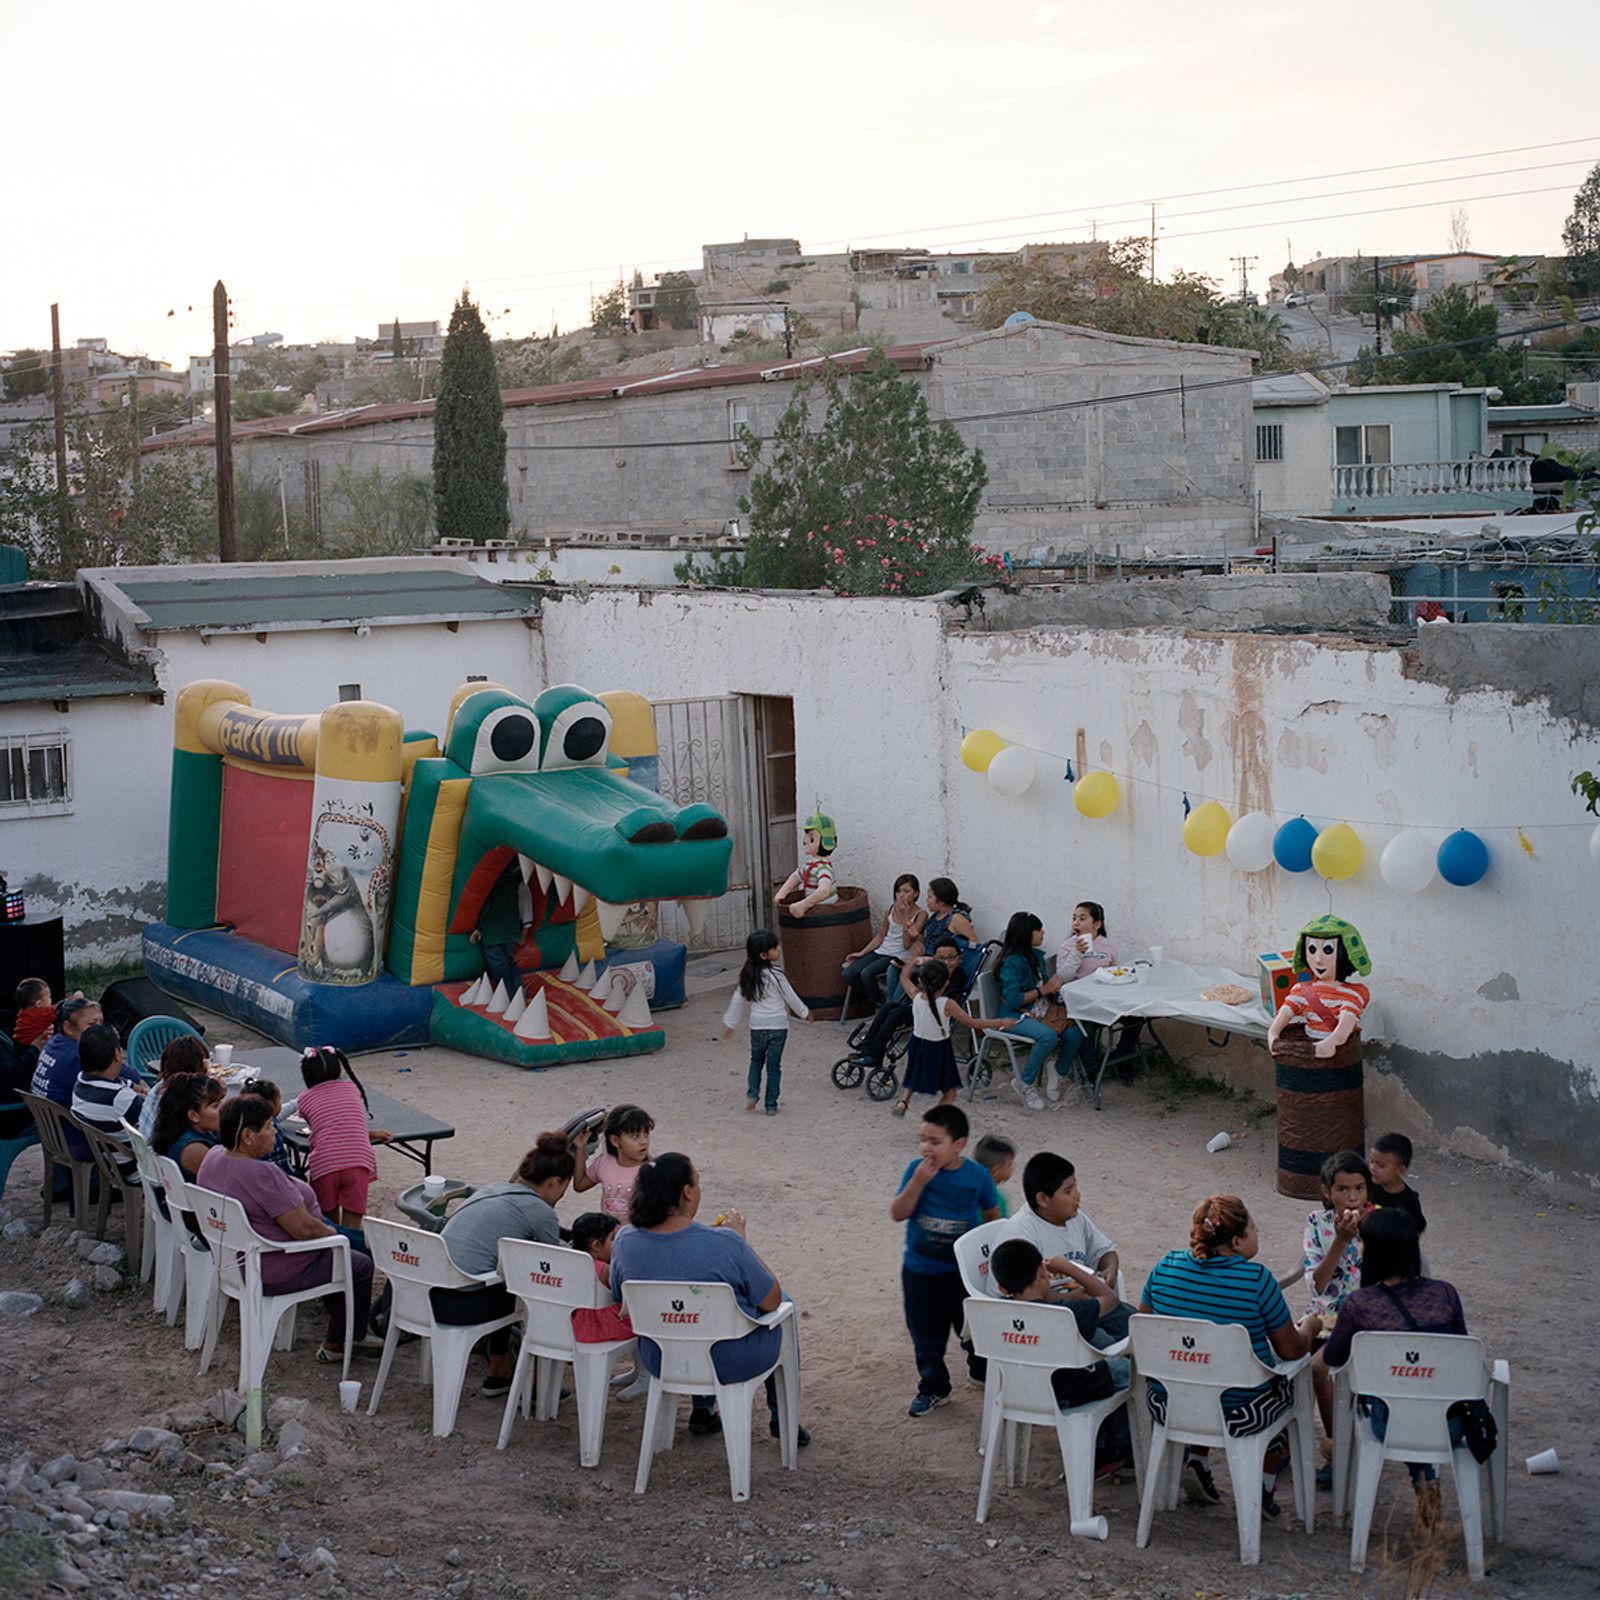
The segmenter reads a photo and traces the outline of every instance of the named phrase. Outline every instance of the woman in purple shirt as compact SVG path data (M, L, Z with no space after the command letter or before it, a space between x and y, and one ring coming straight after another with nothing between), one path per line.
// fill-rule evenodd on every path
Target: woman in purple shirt
M264 1238L286 1242L327 1237L337 1232L325 1220L310 1186L267 1161L276 1138L270 1107L257 1096L245 1095L226 1100L220 1115L220 1145L206 1152L195 1180L199 1186L239 1200L253 1229ZM302 1255L266 1251L261 1258L262 1285L268 1295L294 1292L330 1282L334 1268L330 1253L321 1251ZM372 1257L351 1245L350 1260L354 1291L354 1349L365 1354L381 1354L381 1343L366 1340L373 1271ZM329 1320L325 1341L318 1351L319 1361L343 1361L344 1303L342 1293L323 1297Z

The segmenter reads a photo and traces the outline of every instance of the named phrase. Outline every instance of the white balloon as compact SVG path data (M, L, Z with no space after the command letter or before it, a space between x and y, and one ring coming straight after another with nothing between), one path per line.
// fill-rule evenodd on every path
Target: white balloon
M1242 872L1259 872L1271 866L1274 859L1273 846L1277 826L1272 816L1264 811L1254 811L1239 818L1230 828L1225 843L1225 851L1230 862Z
M1380 872L1386 884L1395 891L1404 894L1415 894L1425 889L1435 880L1437 848L1422 831L1408 830L1397 834L1385 847L1380 858Z
M1036 764L1030 751L1015 745L1010 745L998 752L990 762L987 773L989 783L998 793L1011 797L1022 796L1032 785L1036 776Z

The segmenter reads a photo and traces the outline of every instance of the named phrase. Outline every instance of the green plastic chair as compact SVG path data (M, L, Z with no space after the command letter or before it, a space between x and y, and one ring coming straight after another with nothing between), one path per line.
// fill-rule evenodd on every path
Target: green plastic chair
M155 1016L140 1020L129 1034L126 1050L128 1060L147 1081L154 1078L162 1054L167 1046L175 1040L185 1036L202 1037L196 1029L180 1019L168 1016Z

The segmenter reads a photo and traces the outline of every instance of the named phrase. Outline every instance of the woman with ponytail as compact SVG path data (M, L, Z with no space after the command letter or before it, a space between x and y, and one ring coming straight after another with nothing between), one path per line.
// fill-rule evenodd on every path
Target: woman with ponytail
M1255 1259L1259 1245L1256 1225L1239 1197L1219 1194L1202 1201L1192 1216L1188 1249L1169 1252L1152 1270L1139 1305L1140 1312L1245 1327L1255 1355L1268 1367L1309 1353L1321 1321L1313 1315L1297 1326L1272 1272ZM1292 1386L1279 1377L1254 1388L1225 1390L1222 1397L1223 1415L1234 1436L1249 1436L1276 1425L1292 1408ZM1215 1505L1220 1499L1202 1449L1190 1447L1185 1453L1182 1479L1189 1499ZM1270 1516L1278 1515L1274 1494L1277 1472L1287 1459L1287 1449L1276 1440L1265 1460L1263 1471L1263 1510ZM1165 1388L1153 1380L1146 1388L1150 1409L1159 1422L1165 1415Z
M700 1177L688 1155L671 1151L643 1164L631 1200L630 1226L615 1238L609 1277L615 1300L621 1302L623 1285L628 1279L729 1284L741 1309L753 1318L776 1310L783 1297L779 1281L745 1239L745 1220L736 1212L724 1213L710 1228L696 1220L701 1198ZM782 1340L778 1329L756 1328L741 1338L714 1345L711 1358L720 1382L744 1382L775 1364ZM693 1396L689 1430L700 1436L722 1431L714 1396ZM654 1341L638 1338L639 1362L650 1376L660 1376L660 1348ZM771 1435L778 1437L776 1383L769 1374L766 1385ZM810 1443L807 1431L798 1428L799 1444Z

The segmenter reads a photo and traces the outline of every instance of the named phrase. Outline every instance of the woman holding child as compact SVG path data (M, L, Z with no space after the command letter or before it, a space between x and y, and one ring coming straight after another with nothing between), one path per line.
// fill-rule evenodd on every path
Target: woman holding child
M700 1177L689 1156L671 1151L642 1164L631 1201L631 1226L615 1236L609 1276L614 1299L621 1303L623 1285L629 1280L725 1283L732 1288L740 1309L753 1318L776 1310L783 1297L779 1281L745 1239L745 1219L731 1211L710 1228L696 1220L701 1198ZM778 1329L762 1327L713 1347L711 1360L722 1383L744 1382L772 1367L778 1359L782 1336ZM714 1396L694 1396L689 1429L698 1436L722 1431ZM660 1348L642 1335L638 1340L638 1361L651 1376L660 1375ZM778 1437L776 1383L770 1374L766 1386L772 1436ZM796 1429L800 1445L810 1443L804 1427Z

